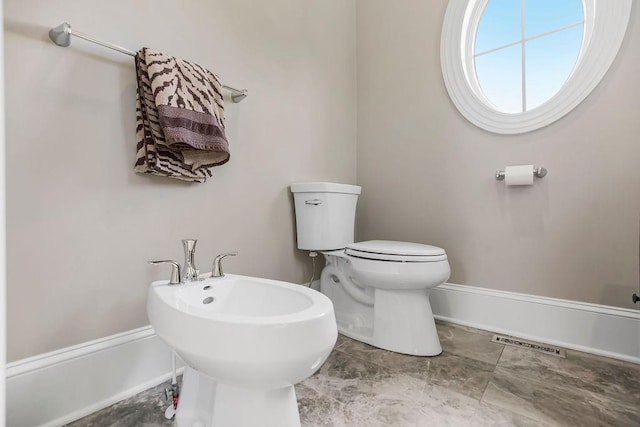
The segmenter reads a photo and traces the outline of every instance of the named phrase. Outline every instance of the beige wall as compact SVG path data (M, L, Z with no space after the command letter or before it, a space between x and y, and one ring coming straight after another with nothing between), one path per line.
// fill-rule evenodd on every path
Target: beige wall
M383 238L431 243L447 249L453 273L449 282L631 308L631 294L638 285L638 225L640 208L640 8L635 3L625 41L609 73L591 95L565 118L543 129L519 136L500 136L476 128L459 114L446 94L439 61L440 32L447 1L406 0L401 2L365 0L357 2L358 162L358 183L364 187L358 209L358 239ZM492 176L506 165L531 164L548 168L550 174L532 187L508 188Z
M34 1L10 0L5 2L7 139L8 361L14 360L147 325L145 305L147 283L168 276L168 267L153 269L145 261L162 258L183 259L180 238L200 238L196 259L199 269L208 271L214 254L237 249L240 256L226 261L226 271L303 283L311 272L307 257L296 249L292 205L287 186L294 181L317 180L355 182L356 150L355 1L241 0ZM134 174L134 71L132 59L75 38L67 50L53 45L47 38L48 29L65 21L81 31L134 50L146 45L199 63L222 75L224 83L249 90L249 97L240 104L227 104L227 130L232 152L231 162L214 170L214 179L199 185Z
M358 239L381 238L426 242L446 248L453 268L451 282L626 307L638 282L638 219L640 211L640 48L640 9L634 6L632 20L620 54L602 83L575 111L549 127L521 136L499 136L480 130L461 117L448 98L440 73L439 40L446 0L359 1L356 9L353 1L237 0L195 1L5 1L7 147L8 361L15 360L148 324L144 306L148 281L167 277L168 270L148 267L145 260L168 257L182 261L181 237L200 238L196 260L200 270L207 270L214 254L235 248L241 256L227 260L226 271L301 282L310 274L307 257L295 249L293 210L287 185L294 181L323 180L352 183L356 181L364 187L358 210ZM134 174L134 68L129 58L74 38L72 48L62 49L48 42L47 30L66 20L82 31L133 49L147 45L200 63L219 73L229 85L249 88L250 96L240 104L227 104L227 129L232 149L231 163L214 170L214 180L199 186ZM533 187L509 189L492 178L495 170L521 162L545 166L551 173Z

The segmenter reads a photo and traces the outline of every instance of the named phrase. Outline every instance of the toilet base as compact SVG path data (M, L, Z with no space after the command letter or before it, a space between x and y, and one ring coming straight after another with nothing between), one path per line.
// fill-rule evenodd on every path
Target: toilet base
M375 309L373 313L373 328L362 325L356 326L348 322L337 320L338 332L348 337L382 349L405 354L419 356L436 356L442 352L429 300L429 291L422 290L397 292L375 289Z
M183 376L182 388L175 419L177 427L223 427L227 426L242 427L300 427L300 422L294 386L268 390L240 387L220 383L205 375L187 366Z
M373 331L372 345L385 349L401 353L422 356L432 356L439 355L442 351L429 299L429 290L422 289L414 290L391 291L383 289L375 289L375 298L374 325Z
M418 356L436 356L442 352L429 299L430 292L433 288L447 280L450 274L450 269L447 261L404 263L376 261L349 256L340 251L322 252L327 262L321 274L320 289L333 303L338 329L341 334L376 347L400 353Z

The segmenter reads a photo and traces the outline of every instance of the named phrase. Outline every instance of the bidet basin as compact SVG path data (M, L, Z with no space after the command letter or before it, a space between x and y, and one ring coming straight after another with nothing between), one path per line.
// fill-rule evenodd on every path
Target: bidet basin
M168 285L166 281L155 282L150 286L147 305L148 316L157 334L168 344L175 349L183 360L193 368L218 380L266 388L276 388L297 383L313 374L323 363L335 344L337 332L332 302L322 294L302 286L273 280L235 275L227 275L222 278L211 279L179 285Z

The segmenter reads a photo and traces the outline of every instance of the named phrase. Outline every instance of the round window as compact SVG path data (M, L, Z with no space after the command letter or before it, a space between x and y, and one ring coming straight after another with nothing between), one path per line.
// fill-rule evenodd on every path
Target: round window
M454 103L463 115L474 124L492 132L510 134L527 132L547 125L562 117L582 101L599 82L611 64L622 42L630 14L632 0L450 0L443 26L441 45L441 56L443 76L448 91Z

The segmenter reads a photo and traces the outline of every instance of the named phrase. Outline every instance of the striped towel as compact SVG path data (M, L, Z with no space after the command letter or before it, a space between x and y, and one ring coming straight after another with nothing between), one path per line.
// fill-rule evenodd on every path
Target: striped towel
M212 175L210 168L226 163L230 156L228 143L224 131L225 121L221 82L217 76L199 65L169 56L144 47L136 53L137 88L136 105L136 126L137 152L134 170L139 173L147 173L196 182L203 182Z

